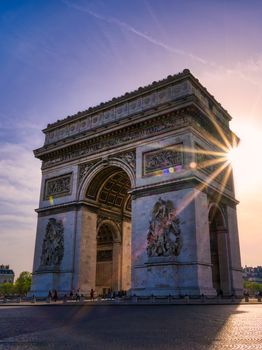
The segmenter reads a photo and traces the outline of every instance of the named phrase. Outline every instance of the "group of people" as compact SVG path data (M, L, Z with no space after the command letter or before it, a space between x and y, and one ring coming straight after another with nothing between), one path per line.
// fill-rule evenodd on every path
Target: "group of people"
M71 290L69 296L70 300L73 300L80 301L81 297L84 297L82 296L84 295L80 294L80 290L78 288L75 292L75 290Z
M126 296L126 291L121 290L121 291L116 292L109 289L107 293L105 293L99 297L111 299L120 298ZM71 290L69 295L69 299L72 300L79 301L84 298L84 294L80 294L80 290L78 289L76 290ZM54 291L49 290L48 297L49 300L52 301L51 300L55 302L59 299L58 297L58 293L56 289L52 290ZM90 300L95 300L95 290L92 288L90 291ZM222 298L223 298L223 292L220 288L217 291L217 297ZM248 291L244 291L244 297L248 299L249 295ZM258 291L260 292L256 293L256 297L262 297L262 291ZM63 298L64 300L68 299L68 296L65 294ZM205 298L205 294L201 294L201 299ZM186 297L181 295L180 294L180 298ZM232 298L236 295L232 294L231 296Z
M67 300L67 299L79 301L83 298L84 298L84 295L82 294L80 294L80 290L78 289L76 290L71 290L69 294L69 297L66 293L63 297L63 300ZM48 299L49 301L53 301L55 302L59 299L57 290L55 288L53 291L49 290L48 295ZM91 289L90 294L90 299L93 300L94 300L95 292L93 289Z
M113 299L117 298L121 298L127 295L126 291L123 290L119 291L115 292L117 291L108 290L108 292L103 294L102 297L105 298Z
M48 298L50 300L51 302L51 300L56 302L58 299L58 294L56 289L52 291L50 290L49 289Z

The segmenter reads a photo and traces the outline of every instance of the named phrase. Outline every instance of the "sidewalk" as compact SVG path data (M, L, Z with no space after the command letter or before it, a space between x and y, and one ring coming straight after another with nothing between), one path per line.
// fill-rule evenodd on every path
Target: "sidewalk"
M103 299L87 300L87 299L80 301L70 300L62 301L64 300L52 301L39 301L35 300L29 301L18 301L12 300L4 302L3 300L0 300L0 306L44 306L78 306L83 305L87 306L110 305L173 305L239 305L239 304L243 305L247 304L248 305L255 304L262 305L262 302L258 302L257 298L249 298L249 301L245 301L245 299L220 299L216 298L212 299L189 299L185 298L183 299L163 298L151 297L145 298L134 297L127 299Z

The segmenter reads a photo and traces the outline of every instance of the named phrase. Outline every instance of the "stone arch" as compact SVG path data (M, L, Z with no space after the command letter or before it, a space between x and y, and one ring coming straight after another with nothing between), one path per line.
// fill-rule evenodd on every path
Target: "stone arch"
M96 270L96 278L95 289L97 294L104 295L112 291L120 291L121 282L120 284L121 275L120 277L122 259L121 254L121 238L118 226L113 221L109 220L104 220L97 226L97 247Z
M114 233L113 238L114 241L120 243L121 243L122 238L121 235L121 230L119 226L112 220L106 219L102 219L97 225L97 232L99 232L100 228L104 225L108 225L112 227Z
M129 208L127 207L130 202L130 198L131 196L129 192L131 187L130 181L128 176L124 170L118 167L111 166L105 168L98 173L91 181L88 186L85 195L85 201L89 202L91 206L92 205L96 205L100 207L107 207L107 210L111 210L111 207L115 207L119 212L119 210L123 212L127 211L131 211L131 204Z
M81 205L79 211L79 229L80 247L79 288L84 291L94 288L98 295L107 293L109 290L117 292L121 290L129 290L131 283L131 196L129 192L134 182L134 175L131 168L126 164L118 160L110 159L110 161L101 161L91 166L82 181L79 191L79 202ZM111 233L111 239L105 240L100 240L99 234L109 237Z
M226 219L222 209L221 208L217 203L212 203L209 205L208 212L209 222L214 218L216 218L216 221L220 228L226 229L227 228Z
M108 168L113 167L119 168L123 170L127 175L129 178L131 184L131 188L135 187L135 169L130 165L122 159L111 157L113 158L107 159L103 159L97 162L90 162L90 166L87 171L80 183L77 195L77 200L84 200L85 198L85 194L88 187L95 177L102 171Z
M228 232L225 217L222 210L219 205L215 203L211 203L209 207L209 211L208 215L209 221L209 228L210 250L211 261L212 279L213 288L215 289L219 295L227 295L231 294L231 285L230 266L229 249L229 245Z

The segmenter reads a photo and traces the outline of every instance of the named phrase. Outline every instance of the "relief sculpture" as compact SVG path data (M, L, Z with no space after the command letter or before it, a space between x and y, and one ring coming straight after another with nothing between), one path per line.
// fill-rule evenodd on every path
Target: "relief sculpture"
M116 156L120 159L121 159L131 167L134 172L135 172L136 160L136 155L135 151L130 151L123 153L119 155Z
M54 178L53 178L46 180L45 187L45 199L49 199L50 196L56 197L70 194L71 190L72 176L72 174L69 174Z
M159 199L154 206L151 218L147 235L147 253L148 257L171 256L178 256L180 253L182 245L181 237L180 224L180 219L177 217L173 202L169 200L165 201L160 198Z
M41 261L40 268L57 267L60 265L63 258L64 252L64 229L62 221L60 219L59 221L54 218L50 218L46 228L45 236L42 244L42 248Z
M183 163L182 142L181 144L174 145L170 146L167 148L161 149L151 152L147 152L143 154L144 170L144 175L151 175L155 173L156 171L168 168L177 166L181 166Z

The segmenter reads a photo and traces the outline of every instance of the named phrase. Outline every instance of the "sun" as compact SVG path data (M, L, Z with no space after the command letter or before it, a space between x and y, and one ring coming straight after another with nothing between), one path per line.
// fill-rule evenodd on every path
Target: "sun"
M232 164L234 164L238 158L239 155L237 147L233 147L231 148L230 148L226 154L227 161Z

